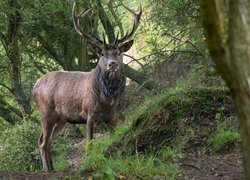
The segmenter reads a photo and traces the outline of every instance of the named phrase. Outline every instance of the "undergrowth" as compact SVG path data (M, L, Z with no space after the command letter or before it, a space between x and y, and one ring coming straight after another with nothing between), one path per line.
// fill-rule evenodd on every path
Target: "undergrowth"
M37 171L42 170L42 165L38 145L38 141L40 134L41 129L39 125L35 123L30 121L25 120L14 126L7 127L5 130L0 133L0 170L31 171ZM66 170L69 166L67 159L67 150L69 145L69 141L59 137L53 142L52 147L52 154L54 165L56 170Z
M41 168L39 151L37 141L38 141L39 133L38 129L39 129L38 125L27 121L24 121L24 122L14 126L6 129L1 133L0 142L0 169L5 170L19 170L34 171Z
M122 179L126 178L133 179L140 178L138 179L145 178L163 178L174 179L178 173L178 166L172 163L168 157L170 157L170 153L162 155L163 158L158 157L148 154L143 155L123 156L118 157L116 156L106 156L105 152L107 148L112 142L112 140L109 139L105 140L94 140L89 147L87 156L85 160L82 164L80 168L82 172L86 173L87 172L91 172L91 175L95 178ZM74 176L82 176L77 174Z

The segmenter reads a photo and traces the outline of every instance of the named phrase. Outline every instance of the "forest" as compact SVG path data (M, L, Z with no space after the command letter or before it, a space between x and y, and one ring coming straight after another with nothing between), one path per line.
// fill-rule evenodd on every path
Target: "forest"
M250 179L250 54L250 0L80 0L32 0L0 0L0 179L246 179ZM53 162L54 170L45 168L43 153L39 147L44 136L41 132L45 125L41 125L42 109L36 104L33 89L38 79L53 71L66 72L90 75L103 61L105 47L114 47L120 51L113 56L124 56L120 66L126 79L124 100L120 111L115 112L120 119L113 131L103 120L95 127L94 138L89 138L89 124L66 124L54 140L51 146L52 159L45 161ZM71 86L68 93L61 93L62 100L76 91L75 78L68 82L63 78L55 86L59 88ZM51 78L44 82L47 91L54 85ZM74 114L76 106L69 106L70 113ZM39 100L45 102L53 100L52 94L47 100ZM78 15L73 19L74 12ZM60 105L56 104L50 110ZM140 17L140 4L142 12ZM36 90L41 93L42 89Z

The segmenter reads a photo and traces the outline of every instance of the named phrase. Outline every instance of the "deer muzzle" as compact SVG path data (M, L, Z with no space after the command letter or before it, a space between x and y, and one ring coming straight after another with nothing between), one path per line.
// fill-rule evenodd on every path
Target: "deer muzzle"
M107 65L107 69L112 72L116 72L118 70L119 66L118 62L116 61L113 60L109 61Z

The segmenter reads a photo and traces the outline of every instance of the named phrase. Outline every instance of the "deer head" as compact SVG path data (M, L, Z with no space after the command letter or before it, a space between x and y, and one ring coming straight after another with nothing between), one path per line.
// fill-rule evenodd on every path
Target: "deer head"
M86 33L80 28L80 18L82 18L90 12L91 8L84 12L82 12L78 15L76 15L75 8L75 3L73 4L72 15L73 19L74 27L77 33L87 40L87 45L90 49L91 51L95 53L99 56L99 60L98 64L104 71L108 71L112 74L120 70L120 69L122 65L123 58L123 53L129 50L133 44L133 40L129 40L133 35L137 29L139 24L142 12L142 6L140 1L140 8L139 13L137 13L133 10L125 6L124 7L130 12L134 15L134 19L133 26L132 30L128 33L126 33L123 37L119 38L119 32L114 42L107 44L105 40L105 35L103 35L103 40L99 39L98 36L94 36Z

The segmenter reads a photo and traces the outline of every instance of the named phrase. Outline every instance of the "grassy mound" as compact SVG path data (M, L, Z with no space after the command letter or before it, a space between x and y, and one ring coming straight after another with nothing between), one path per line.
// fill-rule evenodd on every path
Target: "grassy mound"
M131 155L141 153L149 153L159 154L162 148L167 146L173 148L177 148L191 152L203 151L207 152L218 151L222 150L225 146L234 144L234 142L239 140L239 134L237 130L237 125L235 115L236 114L230 94L227 90L215 88L199 88L188 91L176 88L165 92L157 97L151 98L129 118L134 119L132 125L123 135L110 145L106 152L107 153L113 155ZM212 144L212 148L206 148L211 146Z

